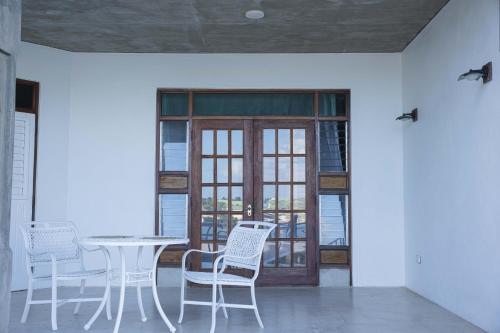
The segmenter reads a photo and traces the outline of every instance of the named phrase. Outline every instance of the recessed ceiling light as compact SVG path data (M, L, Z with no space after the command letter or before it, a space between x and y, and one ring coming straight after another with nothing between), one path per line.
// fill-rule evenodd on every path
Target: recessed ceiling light
M264 17L264 12L261 10L250 10L245 13L245 17L249 19L260 19Z

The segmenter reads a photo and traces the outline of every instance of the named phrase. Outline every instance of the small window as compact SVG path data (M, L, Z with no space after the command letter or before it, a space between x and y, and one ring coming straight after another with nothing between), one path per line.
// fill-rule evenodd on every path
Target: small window
M346 111L346 95L339 93L319 93L319 116L346 116L347 112Z
M348 195L320 195L320 205L319 209L320 215L320 246L348 246Z
M320 149L320 172L347 172L347 142L346 138L347 124L345 121L322 121L319 123Z
M159 218L160 222L160 234L167 237L186 238L187 236L187 222L188 202L188 198L187 194L162 194L159 196L160 204Z
M188 121L162 121L160 125L160 137L161 141L160 158L160 171L187 171L188 167Z
M161 116L186 116L188 113L188 93L168 93L166 94L162 94L161 103Z

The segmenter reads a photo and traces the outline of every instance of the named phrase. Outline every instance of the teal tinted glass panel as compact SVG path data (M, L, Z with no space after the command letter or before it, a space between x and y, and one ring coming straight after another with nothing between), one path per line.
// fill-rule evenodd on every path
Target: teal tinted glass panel
M162 94L161 99L161 116L186 116L188 113L188 93L168 93L166 94Z
M194 106L193 115L200 116L313 116L313 93L196 93L194 96Z
M341 93L319 93L319 112L320 116L346 116L347 112L346 111L346 95Z

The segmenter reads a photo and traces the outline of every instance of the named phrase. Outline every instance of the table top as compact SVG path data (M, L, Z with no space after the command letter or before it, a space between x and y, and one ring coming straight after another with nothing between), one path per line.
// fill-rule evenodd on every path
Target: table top
M174 245L181 245L190 243L188 238L178 238L158 236L133 236L111 235L100 235L85 238L80 241L83 245L92 246L151 246Z

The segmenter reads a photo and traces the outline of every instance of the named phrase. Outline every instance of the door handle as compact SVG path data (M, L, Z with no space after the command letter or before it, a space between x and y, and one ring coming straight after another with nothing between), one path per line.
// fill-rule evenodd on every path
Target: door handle
M247 216L251 217L253 214L253 209L251 204L248 204L247 209Z

